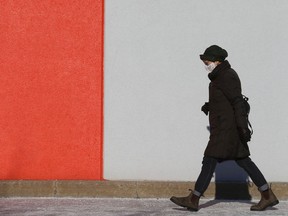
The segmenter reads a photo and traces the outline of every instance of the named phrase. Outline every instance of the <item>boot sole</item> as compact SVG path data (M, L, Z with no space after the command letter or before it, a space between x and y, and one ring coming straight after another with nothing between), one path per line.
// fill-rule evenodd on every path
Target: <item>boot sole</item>
M186 208L188 207L180 203L175 199L173 198L175 197L171 197L170 200L171 201L175 204L182 207Z
M199 210L195 208L188 207L187 209L190 211L198 212L197 211Z
M188 208L186 209L190 211L196 211L194 212L198 211L198 209L189 207L185 205L184 205L176 200L176 199L173 198L175 197L171 197L170 200L171 201L175 204L184 208Z
M273 202L269 205L263 209L249 209L252 211L264 211L266 208L275 206L275 205L279 204L279 201L277 200Z

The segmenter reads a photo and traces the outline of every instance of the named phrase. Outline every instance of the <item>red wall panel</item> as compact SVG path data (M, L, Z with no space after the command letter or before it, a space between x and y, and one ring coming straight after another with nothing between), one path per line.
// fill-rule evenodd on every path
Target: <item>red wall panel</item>
M103 99L103 0L2 0L0 4L0 110L0 179L102 179L102 175Z

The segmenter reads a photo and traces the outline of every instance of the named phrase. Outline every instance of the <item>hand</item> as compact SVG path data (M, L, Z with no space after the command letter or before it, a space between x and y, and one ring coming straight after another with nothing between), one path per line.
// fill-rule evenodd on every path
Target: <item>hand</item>
M247 143L248 142L251 140L251 131L247 128L238 128L239 136L240 136L240 140Z
M201 107L201 111L202 111L207 115L208 115L209 109L209 103L208 102L204 102L206 103Z

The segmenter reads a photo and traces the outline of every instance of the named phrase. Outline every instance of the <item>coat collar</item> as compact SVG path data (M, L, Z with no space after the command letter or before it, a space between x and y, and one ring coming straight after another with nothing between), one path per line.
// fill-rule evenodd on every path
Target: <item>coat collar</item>
M212 81L221 73L221 71L228 69L232 68L231 67L230 63L226 60L225 61L218 65L212 72L208 74L208 78Z

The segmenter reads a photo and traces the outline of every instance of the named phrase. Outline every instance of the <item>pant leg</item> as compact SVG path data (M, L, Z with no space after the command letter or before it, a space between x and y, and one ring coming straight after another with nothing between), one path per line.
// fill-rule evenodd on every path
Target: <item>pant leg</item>
M202 163L202 168L195 185L194 192L195 195L200 196L205 192L209 185L216 167L217 163L217 159L209 157L204 156Z
M248 157L243 159L237 160L235 160L237 164L245 170L260 191L264 191L268 189L269 187L269 186L265 178L259 169L253 161L252 161L250 157Z

